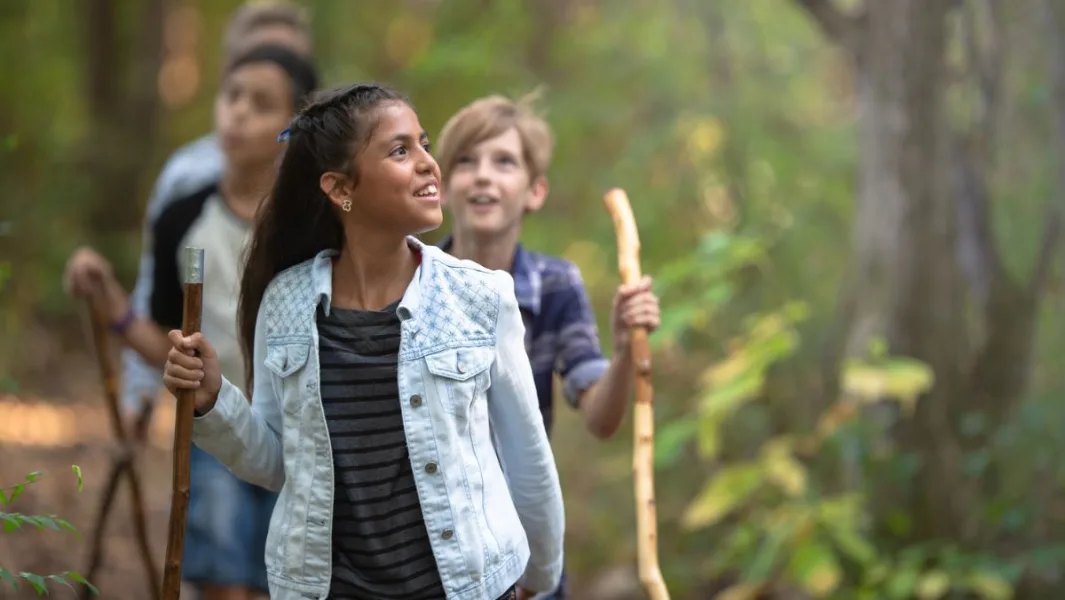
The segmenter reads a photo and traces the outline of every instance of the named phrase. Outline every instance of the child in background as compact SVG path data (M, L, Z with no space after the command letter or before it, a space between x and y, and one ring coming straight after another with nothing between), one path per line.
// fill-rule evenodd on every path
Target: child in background
M273 600L382 598L476 600L512 599L522 590L547 591L556 587L561 572L564 516L557 471L536 404L536 390L523 342L524 330L510 275L457 259L412 237L442 224L438 167L429 151L428 139L408 101L390 88L356 84L330 92L308 107L292 122L275 186L257 223L240 292L240 335L253 397L250 406L238 382L223 374L210 334L185 337L175 328L163 381L169 390L195 389L194 441L243 478L281 493L269 533L267 563Z
M88 248L79 249L68 262L66 282L71 293L78 296L94 295L109 310L114 330L149 363L161 370L170 347L165 330L182 327L184 247L193 245L205 249L204 289L202 330L214 340L222 370L235 382L244 382L244 366L237 334L237 304L243 251L250 236L252 220L274 177L274 164L281 149L275 139L317 84L316 70L306 59L283 46L257 46L234 60L225 72L215 103L215 128L225 160L220 179L170 203L155 221L150 235L154 265L148 316L139 318L131 309L131 301L113 275L110 263ZM247 600L268 591L265 567L266 533L277 494L240 480L207 453L194 445L192 450L190 498L182 579L199 589L203 600Z
M438 157L443 179L444 202L453 216L453 234L441 241L441 247L458 258L469 259L491 269L504 269L512 275L526 334L525 345L533 368L536 389L544 426L550 433L555 403L553 381L556 372L561 376L566 403L580 411L588 431L601 440L616 433L628 405L634 378L629 340L630 327L645 327L652 331L661 323L658 300L651 290L651 279L646 277L636 285L620 285L615 294L611 316L613 351L610 361L602 355L595 319L578 267L561 258L530 251L519 242L524 218L542 208L548 192L547 174L553 147L552 134L546 122L532 111L530 98L516 102L498 95L476 100L453 115L440 133ZM564 577L557 590L543 598L565 598Z

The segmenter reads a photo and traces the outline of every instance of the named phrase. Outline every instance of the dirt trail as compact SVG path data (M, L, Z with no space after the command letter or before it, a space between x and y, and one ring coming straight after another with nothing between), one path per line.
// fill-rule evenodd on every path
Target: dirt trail
M83 572L87 567L95 517L117 445L113 441L99 381L89 356L66 357L62 380L42 380L36 389L50 392L45 398L28 391L14 395L0 395L0 487L22 482L28 472L43 471L45 476L31 486L6 510L30 514L56 514L72 523L82 535L30 528L10 533L0 533L0 564L12 572L27 571L39 574L59 573L68 570ZM163 395L154 414L148 442L137 458L145 499L145 510L153 559L160 573L165 552L170 495L173 400ZM135 544L128 485L123 478L106 529L103 565L93 582L101 589L101 598L109 600L144 600L151 597ZM37 598L30 585L22 584L17 594L7 586L0 588L0 599ZM71 464L81 466L85 488L79 493ZM61 586L53 589L52 597L73 598L71 591ZM35 388L23 382L27 391Z

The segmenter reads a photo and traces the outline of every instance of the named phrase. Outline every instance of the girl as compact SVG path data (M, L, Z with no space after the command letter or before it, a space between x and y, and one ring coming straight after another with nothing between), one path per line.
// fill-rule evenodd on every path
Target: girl
M180 262L185 245L205 247L206 255L202 330L216 343L219 369L243 386L244 366L238 337L236 296L239 289L242 252L250 235L252 217L271 185L279 152L276 137L316 86L317 78L313 65L290 50L279 46L259 46L246 52L227 67L215 103L215 127L225 159L221 179L172 202L153 223L150 241L154 264L150 297L150 317L136 317L128 298L105 259L85 248L75 253L68 266L67 282L74 295L98 295L97 301L111 312L112 329L154 366L161 369L171 346L164 331L181 326L183 299ZM265 560L266 533L278 494L240 480L203 450L194 446L192 456L189 514L182 577L200 590L203 600L246 600L268 591Z
M327 92L292 121L275 186L256 225L240 292L240 331L253 403L220 370L215 350L205 336L174 332L163 379L169 390L196 389L194 441L244 479L281 492L267 542L267 566L273 600L315 598L496 600L554 588L561 574L564 518L558 475L538 409L530 364L524 349L524 331L510 276L449 255L412 237L442 224L438 169L419 119L406 99L387 87L357 84Z

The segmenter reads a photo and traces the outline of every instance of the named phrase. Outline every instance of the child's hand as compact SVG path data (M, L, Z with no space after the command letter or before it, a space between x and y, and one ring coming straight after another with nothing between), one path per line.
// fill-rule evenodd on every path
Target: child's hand
M174 346L169 352L167 361L164 368L163 383L171 393L176 395L179 389L195 389L194 405L199 413L209 412L216 402L221 385L221 375L217 356L213 348L199 332L184 338L180 330L171 330L167 335Z
M113 277L111 265L107 260L90 248L82 246L71 255L66 266L63 278L64 289L69 295L80 298L88 297L101 290L102 284Z
M613 340L615 355L629 351L630 328L643 327L652 333L660 324L660 313L659 300L652 291L652 279L646 276L635 285L620 285L614 298L611 322Z

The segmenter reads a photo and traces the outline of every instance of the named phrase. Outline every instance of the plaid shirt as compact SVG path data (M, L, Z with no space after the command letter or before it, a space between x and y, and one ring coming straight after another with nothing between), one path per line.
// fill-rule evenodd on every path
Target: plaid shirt
M546 429L550 433L553 422L554 393L553 378L555 371L561 376L563 395L571 406L577 407L580 395L603 376L610 364L601 351L597 326L579 269L576 265L563 259L529 251L518 244L510 272L515 282L515 293L525 326L525 344L532 368L541 412ZM446 251L450 249L452 237L447 235L438 245Z

